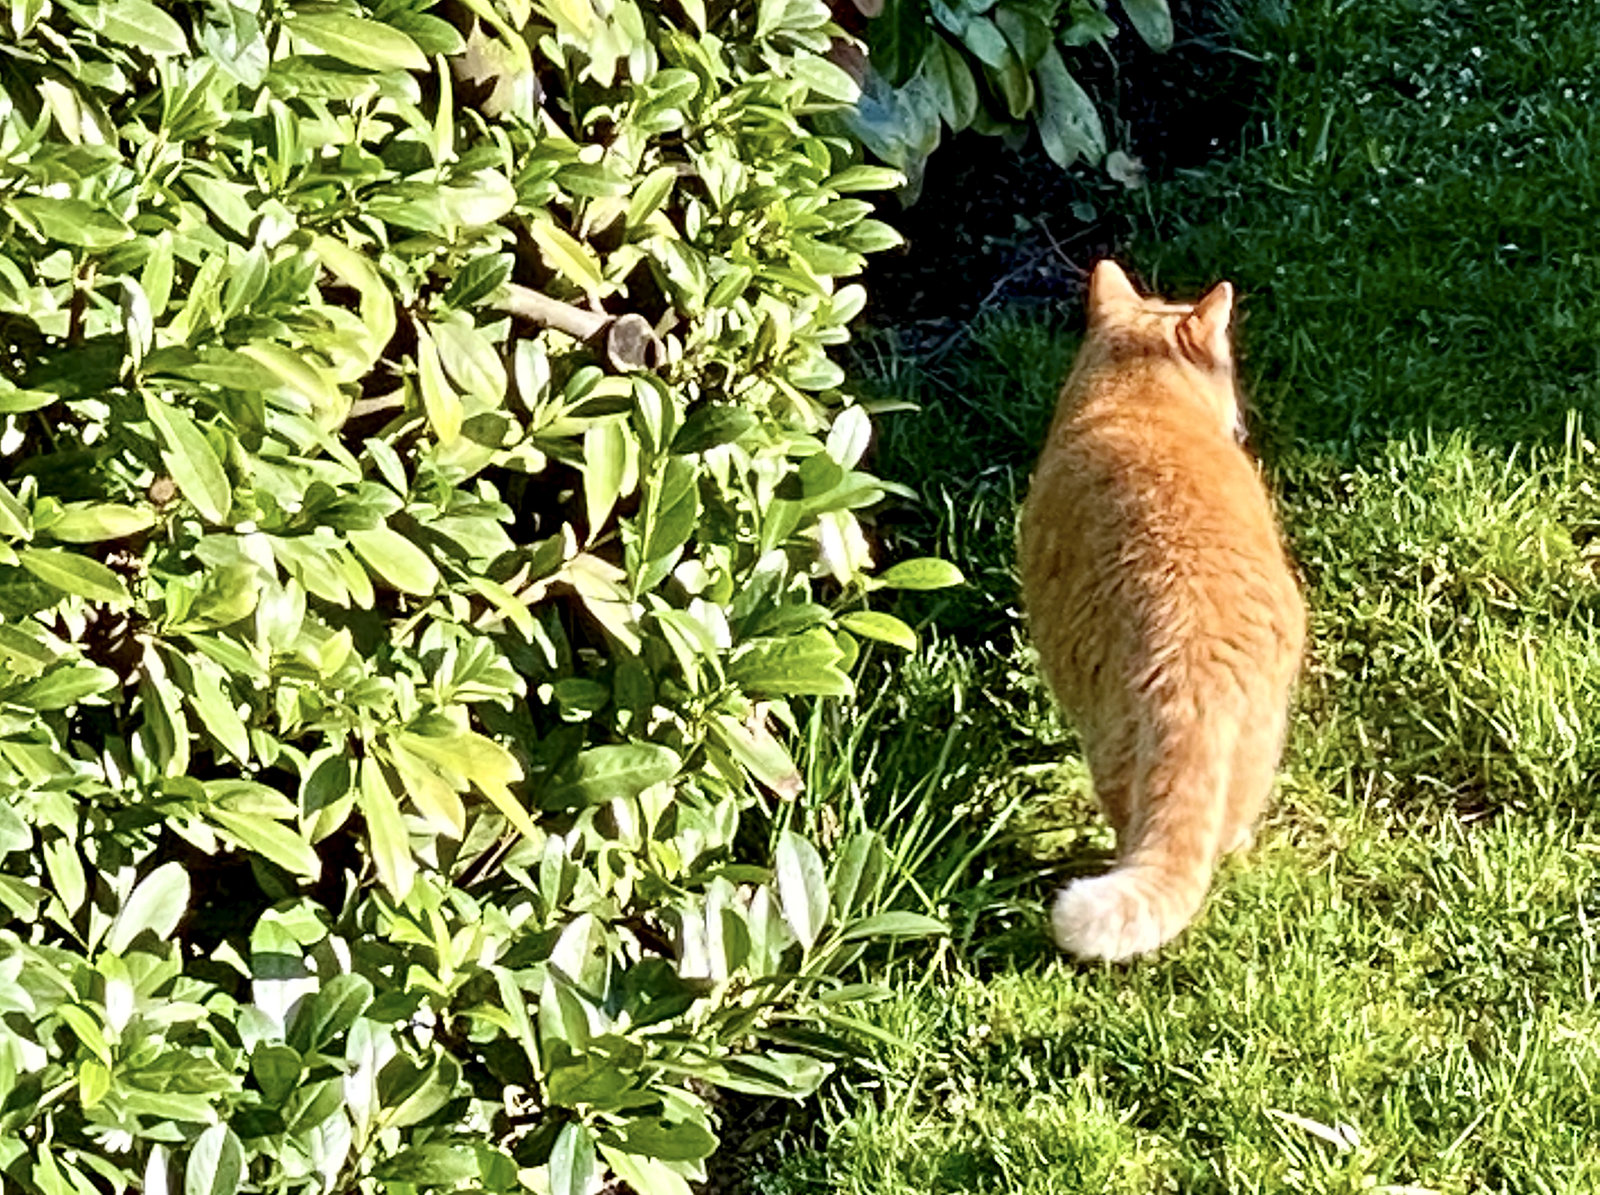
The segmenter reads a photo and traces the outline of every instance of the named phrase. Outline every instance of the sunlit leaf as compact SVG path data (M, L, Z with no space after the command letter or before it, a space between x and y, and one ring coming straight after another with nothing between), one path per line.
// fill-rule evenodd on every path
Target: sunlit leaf
M779 836L775 854L776 880L785 919L804 947L811 949L826 922L830 905L825 869L820 855L811 843L793 832L786 831Z
M432 594L441 581L438 570L425 552L403 536L386 525L367 529L350 530L347 534L351 547L376 575L401 592L424 597Z
M122 538L150 528L156 522L153 510L112 503L74 503L65 507L61 515L51 522L47 530L48 537L62 542L77 543L89 543Z
M7 207L28 227L36 229L46 239L93 249L114 246L133 237L133 230L127 223L112 212L83 200L70 198L49 199L25 196L0 200L0 205Z
M654 744L638 744L594 747L581 753L571 766L564 771L560 782L542 794L540 803L547 808L559 808L598 803L620 797L634 797L650 786L669 780L679 772L681 761L677 753L666 747Z
M398 803L377 760L369 756L361 761L357 803L366 821L373 862L382 883L396 899L403 899L410 890L415 879L417 868Z
M226 521L232 505L232 490L217 454L189 412L148 394L144 404L146 412L161 437L161 457L182 493L209 522L220 524Z
M391 25L341 12L311 12L292 9L287 24L292 32L324 53L355 66L376 70L402 70L427 71L429 62L409 36Z
M900 619L881 611L856 611L840 616L840 624L855 635L884 642L908 650L915 650L917 643L916 632Z
M184 1167L184 1195L234 1195L239 1190L245 1171L245 1154L240 1140L227 1125L218 1124L203 1131L191 1147Z
M187 908L190 895L189 877L181 864L170 861L156 868L137 883L112 922L105 940L106 947L114 953L124 953L139 935L148 931L159 941L170 936Z
M59 549L25 548L16 554L18 563L35 577L56 589L93 601L116 605L125 605L131 601L131 596L121 578L104 564L85 556Z
M876 578L876 586L912 590L931 590L964 584L964 577L955 565L940 559L929 557L921 557L899 562L887 569Z

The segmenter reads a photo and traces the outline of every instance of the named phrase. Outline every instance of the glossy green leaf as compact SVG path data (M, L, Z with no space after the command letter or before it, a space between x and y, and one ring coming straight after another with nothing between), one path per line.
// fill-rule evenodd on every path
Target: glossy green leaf
M1032 11L1021 7L997 6L993 13L993 18L1019 59L1019 66L1025 71L1033 69L1053 44L1053 34L1047 19Z
M184 1195L236 1195L245 1173L245 1154L240 1140L226 1124L217 1124L203 1131L190 1149L184 1170Z
M830 899L824 866L820 854L810 842L793 832L785 831L779 836L775 853L775 877L785 919L806 950L813 946L826 923L830 907Z
M665 203L674 188L678 175L677 167L660 165L633 186L626 214L626 224L631 229L638 228Z
M289 1027L288 1044L305 1058L325 1049L352 1028L373 1003L375 996L373 983L361 974L339 973L324 979L305 1001L296 1008ZM279 916L274 926L278 934L292 937L296 949L320 943L328 931L307 905L303 905Z
M627 1185L627 1189L639 1195L693 1195L693 1191L686 1179L667 1162L628 1152L602 1143L599 1148L602 1156L615 1174Z
M226 522L232 503L232 489L218 456L203 432L188 411L168 403L153 395L146 395L144 403L146 413L160 436L162 459L182 493L208 522L219 524Z
M84 664L54 668L10 694L5 698L8 704L39 711L67 709L91 697L110 692L119 685L116 674L105 668Z
M311 845L297 833L270 817L213 807L207 814L207 819L221 832L222 836L242 850L259 855L294 875L313 882L321 876L321 860Z
M1123 9L1135 29L1148 46L1160 53L1171 48L1174 38L1174 28L1168 0L1120 0Z
M669 459L663 472L647 484L642 517L644 538L643 558L647 568L640 580L642 588L653 587L672 567L684 545L692 534L699 514L698 471L693 461L675 455Z
M34 844L34 831L10 805L0 805L0 857L19 851L24 851ZM18 1008L15 998L6 992L6 997L0 998L0 1005L11 1005L5 1011L23 1011L28 1014L33 1008ZM6 984L5 974L0 967L0 985ZM32 1003L29 997L26 1003Z
M224 225L241 237L248 236L255 219L255 209L252 203L253 188L243 184L213 176L199 169L186 175L183 181L196 198Z
M69 503L45 531L48 536L60 542L77 543L90 543L127 537L152 527L156 520L153 510L112 503L85 503Z
M105 565L86 556L60 549L26 548L16 553L19 564L35 577L56 589L92 601L121 606L130 603L131 596L121 578Z
M930 590L950 587L963 584L965 579L959 569L955 565L943 560L931 557L922 557L899 562L887 569L876 578L876 586L909 590Z
M228 679L221 667L206 657L200 656L189 660L192 685L185 697L209 733L239 762L248 763L250 756L249 733L232 697L224 689Z
M503 400L508 384L507 373L494 345L485 334L463 315L456 315L434 323L431 329L442 367L461 392L482 402L497 405Z
M758 425L759 421L752 412L732 404L710 403L698 407L686 420L673 440L672 451L678 455L702 452L722 444L736 441Z
M110 1068L98 1060L89 1060L78 1067L78 1085L81 1104L86 1109L91 1109L101 1101L110 1089L112 1081Z
M1059 165L1065 167L1082 157L1096 163L1106 152L1106 135L1098 112L1089 96L1068 71L1057 49L1052 47L1041 60L1036 70L1041 99L1038 125L1042 142L1049 156Z
M876 253L899 247L906 243L904 237L890 225L877 220L865 219L852 226L845 234L844 241L851 249L861 253Z
M148 931L158 940L166 939L172 934L188 905L190 894L189 878L182 865L175 861L160 866L139 880L112 922L105 940L106 948L117 954L124 953L139 935Z
M26 539L32 536L32 517L30 512L4 484L0 482L0 536L16 539Z
M44 841L42 849L45 875L52 893L68 913L74 913L81 907L87 895L86 876L81 859L72 843L61 838Z
M264 1043L253 1049L250 1058L250 1071L268 1107L279 1107L299 1087L303 1070L302 1059L297 1051L287 1045Z
M830 887L834 905L841 919L859 908L870 908L877 899L887 864L887 853L882 834L874 830L862 830L850 835L830 853L832 872Z
M459 438L464 418L464 408L460 396L445 376L435 342L427 330L419 330L417 352L418 382L428 420L441 445L449 446Z
M840 936L842 940L876 940L941 936L949 933L949 927L937 918L905 911L890 911L859 919L843 927Z
M1002 70L1016 55L1004 36L992 20L983 16L972 16L967 20L959 34L960 40L982 63L996 71Z
M451 280L441 300L447 307L465 310L481 304L491 296L509 279L513 266L512 255L501 253L485 253L473 258Z
M389 737L388 753L399 775L402 787L414 808L439 832L459 840L464 835L466 824L466 808L459 794L465 787L465 778L455 771L447 771L433 765L432 761L407 747L408 740L417 737L402 734Z
M867 25L866 35L871 62L875 68L881 71L890 85L896 87L902 86L914 75L932 46L943 40L933 36L923 0L885 0L881 13Z
M45 198L22 196L3 200L0 204L7 208L28 227L35 229L47 240L92 249L108 248L133 238L133 230L125 221L104 207L73 198Z
M426 553L399 533L385 525L373 528L346 532L352 548L374 574L401 592L421 597L431 596L441 582L438 570Z
M403 899L410 891L416 876L417 866L397 800L377 760L369 756L361 761L357 804L367 823L368 838L374 866L383 885L397 899Z
M394 295L378 267L370 258L338 240L328 236L319 236L313 239L312 249L335 278L356 290L359 296L360 315L367 332L366 352L362 355L368 369L376 362L393 337L396 327L396 315Z
M849 676L839 667L845 656L831 634L818 627L797 635L754 640L746 644L729 664L729 676L748 691L760 693L829 696L848 696L854 692Z
M425 1122L454 1097L461 1078L461 1065L448 1055L441 1055L430 1063L418 1066L402 1055L392 1059L378 1075L378 1097L385 1107L385 1123L397 1129Z
M100 1063L109 1067L113 1061L112 1051L99 1017L88 1010L75 1004L67 1003L57 1006L55 1013L74 1035L95 1057Z
M668 1161L690 1161L708 1157L715 1151L718 1143L716 1136L702 1120L687 1118L672 1121L662 1117L636 1117L626 1121L617 1129L607 1135L607 1143L633 1154Z
M102 19L100 29L111 40L148 54L167 56L183 54L189 49L188 41L181 26L168 14L148 0L110 0L97 6Z
M826 184L828 188L842 194L869 191L891 190L903 185L906 180L904 174L897 170L882 166L856 165L846 168L828 177Z
M527 837L538 840L540 832L522 803L510 790L510 785L522 780L522 769L515 757L501 745L482 735L471 732L459 732L447 735L426 735L402 732L393 737L396 744L438 769L464 789L469 782L487 797L517 830Z
M562 772L559 782L540 795L540 805L554 809L597 804L613 799L636 797L648 787L672 779L680 771L681 761L677 753L669 748L654 744L636 744L594 747L580 753L574 762Z
M792 67L795 77L806 85L813 92L825 98L843 103L852 103L860 96L860 87L853 78L840 67L824 58L801 55L795 58Z
M584 435L583 447L586 513L588 529L588 538L591 542L602 530L620 494L628 462L628 440L623 426L619 421L611 420L593 425Z
M552 1149L548 1166L551 1195L589 1195L594 1177L596 1161L594 1136L588 1126L578 1122L569 1122L561 1130Z
M590 248L548 220L536 220L527 224L528 232L551 268L585 291L598 292L604 288L604 281L599 264Z
M379 1162L374 1172L380 1178L417 1187L449 1187L479 1177L479 1154L470 1145L441 1142L428 1142L400 1152Z
M797 795L804 788L801 775L789 751L765 724L764 720L753 718L741 721L729 715L719 715L714 723L717 737L742 766L761 783L779 795L789 799Z
M702 1069L700 1073L708 1081L720 1087L753 1095L781 1098L802 1098L813 1093L829 1073L829 1065L815 1058L774 1050L762 1055L748 1055L726 1059L717 1066Z
M355 66L375 70L398 70L425 71L429 69L428 61L411 38L391 25L341 12L309 12L302 10L292 12L287 23L290 31L324 53Z
M842 615L839 620L841 625L854 635L887 643L908 650L915 650L917 643L916 632L901 620L887 613L876 611L857 611Z

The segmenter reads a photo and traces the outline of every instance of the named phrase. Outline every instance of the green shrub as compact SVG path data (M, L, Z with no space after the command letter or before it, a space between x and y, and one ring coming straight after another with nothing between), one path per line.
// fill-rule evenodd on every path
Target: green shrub
M1118 27L1108 14L1107 0L885 0L880 13L867 24L866 40L872 70L866 73L863 96L845 123L879 157L904 171L915 183L946 129L954 133L968 128L1019 140L1034 128L1047 155L1063 169L1083 160L1097 166L1107 155L1107 135L1096 101L1068 69L1073 50L1094 45L1108 54ZM1169 49L1174 37L1168 0L1118 0L1118 6L1144 43L1158 51ZM1107 166L1119 174L1135 168L1125 155L1114 154Z
M840 281L896 237L855 193L895 184L807 123L855 94L847 75L823 58L833 32L823 0L653 4L622 0L399 0L275 3L14 0L0 64L0 415L0 1170L23 1191L292 1191L456 1187L585 1193L611 1174L640 1192L685 1192L717 1142L709 1087L793 1096L826 1073L829 1022L854 991L834 978L869 940L936 929L926 917L880 912L882 847L864 832L823 854L785 815L803 774L790 750L801 701L849 695L860 636L908 645L912 631L865 600L874 587L949 584L949 566L906 561L875 579L858 514L888 488L858 467L872 427L829 356L865 297Z

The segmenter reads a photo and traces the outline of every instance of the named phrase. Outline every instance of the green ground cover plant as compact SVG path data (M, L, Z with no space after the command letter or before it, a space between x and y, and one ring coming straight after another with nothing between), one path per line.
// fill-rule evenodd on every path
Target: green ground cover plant
M877 156L905 172L915 190L927 160L945 136L968 128L1020 142L1032 129L1050 160L1064 169L1084 159L1092 168L1107 157L1107 134L1098 103L1071 72L1068 60L1092 48L1114 63L1117 57L1110 44L1120 31L1103 0L940 0L883 0L865 32L868 61L861 98L849 113L850 127ZM1168 0L1119 0L1118 10L1144 44L1159 52L1169 49L1174 37ZM1106 164L1125 174L1133 165L1123 152Z
M1234 51L1261 59L1259 107L1236 157L1159 182L1135 213L1126 258L1162 294L1192 294L1226 276L1244 296L1240 341L1254 429L1308 588L1314 636L1276 805L1250 858L1225 868L1202 922L1158 959L1116 970L1062 963L1045 939L1042 905L1055 885L1108 850L1069 731L1052 714L1017 632L1011 521L1074 340L1073 319L1017 310L992 313L958 347L931 361L902 355L887 337L863 349L885 392L917 400L929 414L890 421L876 463L926 495L894 533L960 563L969 587L899 611L934 628L859 738L864 786L895 850L916 843L917 883L954 932L939 952L896 964L893 997L871 1009L876 1059L822 1096L823 1134L794 1133L750 1185L762 1191L913 1192L1588 1192L1600 1185L1600 1055L1594 980L1600 965L1600 831L1595 806L1600 698L1600 358L1600 240L1593 228L1600 12L1547 0L1357 4L1241 0L1230 8ZM906 801L941 813L894 817Z

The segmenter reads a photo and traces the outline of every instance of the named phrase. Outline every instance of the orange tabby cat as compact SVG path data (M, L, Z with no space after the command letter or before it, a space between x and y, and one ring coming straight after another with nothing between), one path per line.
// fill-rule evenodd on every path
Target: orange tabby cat
M1258 471L1238 442L1243 428L1228 334L1233 289L1224 281L1191 306L1143 298L1109 259L1095 267L1088 295L1089 330L1063 391L1023 509L1019 547L1024 600L1045 677L1081 732L1098 800L1118 833L1117 863L1108 874L1075 881L1058 894L1052 917L1057 943L1079 957L1117 960L1152 951L1179 933L1197 915L1220 854L1247 846L1273 780L1305 633L1305 609Z

